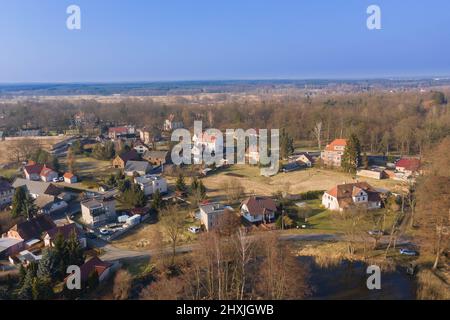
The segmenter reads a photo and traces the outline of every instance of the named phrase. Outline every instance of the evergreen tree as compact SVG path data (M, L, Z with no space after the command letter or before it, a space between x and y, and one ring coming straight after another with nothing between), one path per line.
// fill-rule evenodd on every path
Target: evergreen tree
M80 266L84 263L85 259L84 251L80 244L79 240L78 239L77 234L75 231L70 234L69 238L66 243L66 258L67 256L66 266L72 265L76 265Z
M156 210L160 209L162 205L162 197L160 192L158 188L153 194L152 197L152 208Z
M362 160L363 165L364 169L368 169L369 167L369 160L366 152L364 152Z
M93 290L99 285L99 276L96 270L93 270L89 275L87 281L87 285L88 289L92 291Z
M55 251L56 250L50 249L45 249L42 255L42 259L40 260L38 265L37 276L41 278L48 278L54 280L55 280L55 275L56 275L58 271L57 267L58 267L56 258L57 258Z
M283 127L280 137L280 155L282 159L285 159L289 157L294 151L293 137L292 139Z
M186 185L185 180L183 174L180 173L176 181L176 190L180 192L185 192L186 190Z
M53 242L54 247L53 248L55 256L56 277L60 279L64 276L66 272L67 266L66 262L68 261L68 257L66 247L66 243L64 237L61 233L58 233L55 238Z
M341 162L341 166L345 172L355 173L358 167L362 164L361 153L361 148L359 140L355 134L352 134L348 140L344 152Z
M42 277L37 277L33 279L31 288L32 298L34 300L48 300L52 298L54 293L53 291L52 284L51 280L47 277L41 278Z
M13 197L11 214L13 218L16 218L24 214L25 211L26 201L27 192L23 186L16 188L15 192Z

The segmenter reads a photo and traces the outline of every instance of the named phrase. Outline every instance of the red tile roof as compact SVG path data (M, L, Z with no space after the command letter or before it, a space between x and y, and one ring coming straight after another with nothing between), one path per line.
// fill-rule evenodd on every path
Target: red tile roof
M84 283L88 279L90 274L95 271L97 271L98 276L102 276L100 275L106 270L112 266L112 264L107 262L102 261L99 257L94 257L85 263L80 267L81 275L81 279Z
M263 197L253 196L248 198L242 202L242 205L245 204L250 214L250 215L257 216L264 214L273 213L275 213L277 209L276 206L275 202L271 198Z
M341 147L345 147L347 144L347 140L345 139L335 139L335 140L330 143L330 144L326 146L325 150L328 151L335 151L335 147L339 146Z
M70 179L74 177L75 177L75 175L69 172L67 172L64 174L64 178Z
M109 131L107 132L112 133L113 133L113 132L117 134L127 134L128 132L128 128L126 127L113 127L108 129Z
M44 165L40 164L33 163L35 164L31 164L24 167L25 171L29 174L40 174L42 170L44 167Z
M58 233L62 234L65 240L69 239L72 233L75 232L78 237L81 233L75 223L74 223L62 226L58 226L47 231L48 236L49 234L50 239L54 239Z
M415 158L401 158L396 164L396 168L404 168L405 170L412 171L418 171L421 163L419 159Z

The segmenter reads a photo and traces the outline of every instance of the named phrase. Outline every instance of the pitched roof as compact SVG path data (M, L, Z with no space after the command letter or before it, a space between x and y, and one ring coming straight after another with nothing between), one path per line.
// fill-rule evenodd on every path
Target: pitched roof
M335 151L335 147L345 147L347 144L347 140L345 139L336 139L331 142L331 143L326 146L325 150L328 151Z
M3 192L8 191L12 189L13 189L12 185L6 180L2 178L0 178L0 192Z
M359 192L363 191L368 194L368 200L372 202L379 201L381 200L380 196L380 192L379 192L366 182L359 182L355 183L351 183L338 185L328 191L326 193L337 199L338 203L341 208L345 208L354 203L352 197L357 195Z
M418 171L420 167L421 161L420 163L420 159L414 158L401 158L396 164L396 168L400 167L410 171Z
M253 196L248 198L242 202L242 205L245 204L250 214L250 215L257 216L264 214L273 213L275 213L277 209L276 205L273 199L266 197Z
M63 177L69 179L71 179L76 176L72 173L68 172L66 172Z
M139 156L135 149L133 149L123 154L118 156L121 159L126 163L131 160L138 160L139 158Z
M33 163L33 164L28 165L24 167L24 170L29 174L40 174L42 170L44 167L44 165L40 164Z
M113 132L117 134L127 134L128 132L128 128L124 126L120 127L112 127L108 129L109 134L110 133L114 133Z
M54 173L54 170L51 169L45 166L44 166L41 171L40 174L40 175L44 177L48 177L50 174Z
M29 180L21 178L17 178L13 183L13 187L16 188L24 186L28 192L32 194L40 195L45 195L56 196L60 194L61 190L56 186L48 182L34 181Z
M146 161L128 161L125 166L125 172L146 172L150 169L151 165Z
M144 159L154 158L159 159L166 159L167 155L168 155L168 151L161 151L153 150L149 150L145 152L143 156Z
M73 224L69 224L62 226L58 226L47 231L48 236L49 234L50 239L54 239L58 233L62 234L65 240L69 239L72 233L75 232L78 237L81 233L75 223L71 223Z
M83 264L80 268L81 274L81 280L84 282L88 280L89 276L92 272L97 271L98 276L102 276L101 275L104 271L112 266L112 264L107 262L102 261L99 257L94 257L88 261Z
M21 238L25 240L25 241L33 239L40 239L43 233L47 231L56 227L55 223L52 220L48 215L41 215L32 219L18 224L12 227L11 230L15 231L19 234Z

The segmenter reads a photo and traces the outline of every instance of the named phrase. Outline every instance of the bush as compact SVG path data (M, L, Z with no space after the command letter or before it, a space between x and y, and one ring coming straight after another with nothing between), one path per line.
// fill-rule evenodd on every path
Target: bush
M321 199L325 191L323 190L316 190L314 191L308 191L300 194L301 199L304 200L312 200Z

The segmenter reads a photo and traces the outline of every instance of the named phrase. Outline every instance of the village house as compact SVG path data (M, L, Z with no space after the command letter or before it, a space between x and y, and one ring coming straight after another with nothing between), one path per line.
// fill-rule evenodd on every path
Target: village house
M275 201L273 199L266 197L255 196L251 196L243 201L240 207L241 213L244 218L251 223L269 223L274 221L277 208Z
M46 247L53 247L55 240L58 234L62 235L65 241L69 240L71 236L75 233L78 240L82 248L87 248L87 242L86 237L83 232L79 229L75 223L71 223L63 226L58 226L47 231L44 236L44 243Z
M202 157L202 153L214 155L221 150L223 152L224 143L222 138L219 138L214 135L210 135L206 130L200 135L194 134L192 138L193 143L192 154L193 158L195 162L199 162Z
M183 122L179 121L175 121L175 116L174 114L170 114L168 118L168 119L165 120L164 125L164 131L172 131L181 128L183 128Z
M94 198L85 200L81 202L81 206L82 218L85 223L90 226L94 228L99 227L109 222L109 221L113 221L117 218L116 213L116 200L112 197L106 197L100 196Z
M306 152L302 152L302 153L295 154L289 157L289 162L299 162L303 163L308 167L312 167L314 163L314 159L311 155Z
M77 176L72 173L68 172L66 172L63 177L64 177L64 182L70 184L76 183L77 181Z
M222 204L218 203L211 203L207 204L203 204L199 206L200 220L202 224L208 232L217 227L220 221L220 217L228 210L232 210L231 208Z
M137 177L133 180L139 186L146 196L147 196L154 194L158 189L161 194L168 192L167 191L167 181L163 177L155 175L144 175L146 176Z
M335 140L325 147L325 149L321 154L321 159L324 165L335 167L340 167L341 165L342 157L344 153L346 145L347 145L347 140L345 139L335 139Z
M170 163L171 162L170 153L167 151L159 151L153 150L155 151L149 151L145 152L142 158L150 163L155 166L159 166Z
M4 237L0 237L0 260L5 259L12 255L14 255L24 250L25 248L25 244L23 240L19 239Z
M124 171L125 175L128 176L141 176L145 175L151 170L152 166L146 161L128 161L125 166Z
M128 161L137 161L139 160L139 156L137 152L133 149L123 154L118 156L113 160L112 164L114 168L119 168L124 169Z
M5 234L4 233L3 237L15 239L20 240L25 242L29 242L35 240L39 241L43 239L44 233L56 227L56 226L52 219L47 215L40 215L29 220L25 221L14 226Z
M413 176L418 174L420 169L421 162L420 159L414 158L403 158L398 161L397 161L395 165L395 169L399 172L403 174L407 177Z
M0 208L3 208L8 205L12 203L12 201L14 194L14 190L15 190L11 184L6 180L5 179L0 177Z
M376 209L381 208L381 193L375 189L366 182L359 182L355 183L351 183L338 185L326 192L322 197L322 205L329 210L341 211L353 207L362 207L368 209Z
M58 178L58 173L53 170L45 165L41 164L32 163L24 167L24 173L27 180L37 181L41 180L45 182L50 182L54 180L56 178Z
M102 282L110 276L114 270L114 264L107 262L103 261L97 257L93 257L88 261L83 264L80 268L81 283L86 283L91 275L95 272L97 273L99 282Z
M108 137L113 140L128 136L128 135L132 135L136 134L136 132L134 126L121 126L119 127L112 127L108 129Z
M159 130L156 128L151 128L143 127L145 128L138 129L139 137L142 142L146 145L151 145L161 139L161 135Z
M58 187L51 183L38 181L34 181L18 178L13 182L13 187L16 188L23 187L29 193L32 198L36 199L35 204L40 210L40 212L49 214L49 213L66 208L68 205L65 200L69 200L63 197L62 190Z

